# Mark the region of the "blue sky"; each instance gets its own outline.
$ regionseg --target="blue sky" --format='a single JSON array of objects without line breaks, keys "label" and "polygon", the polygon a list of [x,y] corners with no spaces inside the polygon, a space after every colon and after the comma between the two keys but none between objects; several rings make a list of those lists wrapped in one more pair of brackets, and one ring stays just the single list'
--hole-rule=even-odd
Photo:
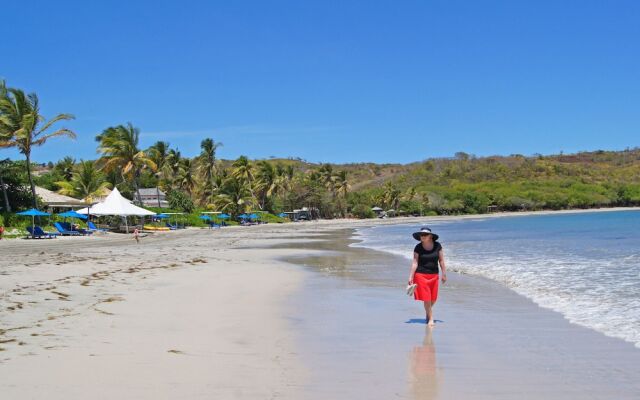
[{"label": "blue sky", "polygon": [[[75,142],[60,138],[33,152],[35,161],[54,161],[66,155],[87,159],[96,157],[94,137],[106,127],[130,121],[142,131],[142,147],[164,139],[190,157],[198,153],[200,141],[207,136],[223,143],[218,156],[229,159],[244,154],[252,158],[298,157],[315,162],[412,162],[462,151],[479,155],[551,153],[603,149],[621,149],[640,145],[640,2],[634,1],[326,1],[113,1],[104,2],[68,1],[5,2],[2,6],[0,75],[9,85],[38,93],[45,117],[64,112],[76,114],[76,121],[66,124],[79,135]],[[0,150],[0,158],[20,156],[13,151]]]}]

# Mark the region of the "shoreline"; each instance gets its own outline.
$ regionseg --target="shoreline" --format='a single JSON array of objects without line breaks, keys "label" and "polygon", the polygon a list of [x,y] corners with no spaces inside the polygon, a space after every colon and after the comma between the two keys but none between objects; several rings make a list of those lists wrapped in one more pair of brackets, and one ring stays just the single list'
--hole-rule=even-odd
[{"label": "shoreline", "polygon": [[[451,221],[473,219],[496,218],[544,215],[555,215],[589,213],[598,213],[630,211],[640,211],[640,207],[611,207],[609,208],[577,209],[561,210],[521,211],[478,214],[448,215],[422,216],[401,216],[386,218],[374,218],[366,219],[344,218],[324,219],[300,222],[289,222],[281,224],[275,223],[265,225],[274,226],[285,226],[290,224],[311,223],[323,225],[330,224],[335,224],[339,226],[342,224],[371,225],[403,224],[408,223],[419,223],[424,220],[443,221]],[[88,240],[92,241],[104,239],[113,240],[129,240],[130,235],[124,234],[109,233],[105,235],[101,234],[86,236],[82,236],[72,237],[62,236],[55,239],[32,239],[27,240],[22,237],[3,238],[0,242],[0,248],[2,248],[4,243],[10,243],[20,239],[24,242],[36,243],[50,241],[69,243],[76,243]],[[163,235],[171,235],[181,231],[147,231],[146,234],[152,237]],[[236,229],[250,229],[255,226],[249,226],[232,225],[221,228],[225,230]],[[211,229],[204,227],[190,227],[186,230],[193,230],[195,229],[204,231]]]}]

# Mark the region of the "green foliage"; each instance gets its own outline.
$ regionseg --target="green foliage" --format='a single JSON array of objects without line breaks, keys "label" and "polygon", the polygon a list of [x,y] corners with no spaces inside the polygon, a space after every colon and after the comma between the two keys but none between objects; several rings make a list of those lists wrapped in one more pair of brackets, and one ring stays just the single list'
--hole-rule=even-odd
[{"label": "green foliage", "polygon": [[359,218],[365,219],[370,218],[375,218],[376,214],[372,211],[370,206],[362,204],[357,204],[352,207],[351,212],[352,213],[354,217]]},{"label": "green foliage", "polygon": [[41,175],[33,178],[36,185],[52,191],[57,191],[61,188],[56,182],[64,181],[64,177],[55,169]]},{"label": "green foliage", "polygon": [[[13,161],[5,160],[0,162],[0,173],[7,195],[12,212],[14,212],[32,207],[33,203],[33,198],[31,192],[28,188],[28,178],[26,172],[25,161]],[[2,189],[0,187],[0,209],[3,213],[7,210]]]},{"label": "green foliage", "polygon": [[73,168],[71,175],[71,179],[57,182],[57,184],[60,188],[59,193],[78,198],[84,198],[103,195],[105,190],[109,188],[110,184],[105,181],[104,175],[97,167],[94,161],[82,161]]},{"label": "green foliage", "polygon": [[181,212],[192,213],[195,209],[195,205],[192,199],[187,195],[183,192],[178,190],[171,190],[166,197],[170,207]]},{"label": "green foliage", "polygon": [[32,205],[36,207],[35,188],[33,178],[31,160],[31,153],[34,147],[42,146],[51,138],[66,136],[75,139],[75,133],[66,128],[60,128],[50,133],[51,129],[57,122],[74,119],[71,114],[59,114],[48,120],[40,114],[39,99],[35,93],[26,94],[21,89],[9,88],[2,82],[0,89],[0,148],[14,147],[25,156],[25,166],[32,195]]}]

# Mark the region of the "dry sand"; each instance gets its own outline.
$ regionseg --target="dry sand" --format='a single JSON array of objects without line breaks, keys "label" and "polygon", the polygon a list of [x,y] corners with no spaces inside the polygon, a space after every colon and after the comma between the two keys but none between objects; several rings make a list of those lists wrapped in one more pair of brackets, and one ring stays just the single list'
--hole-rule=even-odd
[{"label": "dry sand", "polygon": [[[249,250],[233,251],[236,242],[249,241],[245,229],[193,230],[156,234],[143,239],[140,245],[119,235],[89,239],[63,239],[44,241],[18,241],[2,243],[0,269],[0,394],[6,399],[84,399],[88,397],[102,399],[297,398],[298,385],[305,380],[305,370],[291,345],[293,332],[287,328],[280,306],[299,285],[304,272],[271,257],[282,255],[282,251]],[[252,228],[256,237],[271,237],[269,230]]]},{"label": "dry sand", "polygon": [[[344,228],[369,225],[373,221],[325,221],[305,223],[157,233],[144,238],[139,245],[125,235],[33,241],[17,240],[0,242],[0,391],[3,399],[198,399],[339,398],[477,399],[492,398],[638,398],[640,377],[633,366],[640,364],[640,352],[629,344],[571,324],[556,313],[541,308],[502,286],[485,280],[453,275],[438,307],[443,322],[432,331],[425,329],[418,306],[401,295],[402,283],[389,284],[390,266],[397,265],[406,276],[406,261],[369,250],[345,248],[350,241]],[[395,219],[372,223],[422,223],[441,218]]]}]

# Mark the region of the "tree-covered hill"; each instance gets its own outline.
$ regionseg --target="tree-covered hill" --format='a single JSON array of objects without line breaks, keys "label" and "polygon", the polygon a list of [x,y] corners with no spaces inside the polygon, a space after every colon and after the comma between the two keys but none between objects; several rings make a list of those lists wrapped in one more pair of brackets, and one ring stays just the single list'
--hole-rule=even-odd
[{"label": "tree-covered hill", "polygon": [[[275,212],[304,207],[316,208],[323,217],[350,215],[362,217],[372,216],[371,207],[376,206],[402,214],[449,214],[528,210],[606,207],[640,205],[640,148],[621,151],[598,151],[573,154],[523,156],[519,155],[479,157],[460,152],[451,158],[430,159],[405,165],[365,163],[341,164],[317,164],[298,159],[249,160],[243,157],[237,160],[215,160],[209,178],[202,178],[202,156],[189,159],[174,152],[169,154],[163,169],[154,172],[147,167],[141,168],[139,178],[141,187],[159,186],[184,201],[186,197],[196,207],[241,212],[246,209],[264,209]],[[87,166],[65,157],[47,171],[40,171],[37,182],[50,189],[70,192],[64,182],[73,182],[73,171]],[[96,177],[117,186],[133,199],[135,190],[132,182],[117,174],[106,172]],[[212,182],[208,190],[202,182],[208,179]],[[146,151],[152,160],[153,148]],[[177,196],[178,191],[187,196]]]}]

